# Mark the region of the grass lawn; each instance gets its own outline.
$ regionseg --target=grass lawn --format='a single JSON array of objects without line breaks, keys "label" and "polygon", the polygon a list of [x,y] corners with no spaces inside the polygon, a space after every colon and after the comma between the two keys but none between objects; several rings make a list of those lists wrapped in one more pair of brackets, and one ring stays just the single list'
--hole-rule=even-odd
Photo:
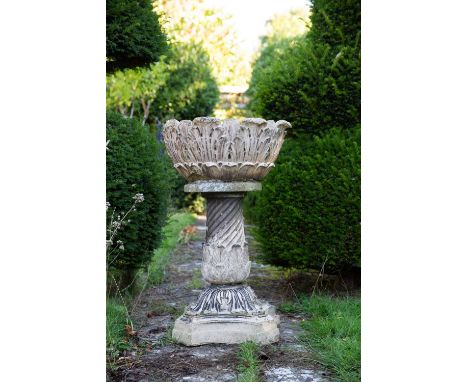
[{"label": "grass lawn", "polygon": [[115,358],[120,350],[124,350],[128,347],[128,343],[126,341],[125,325],[131,325],[126,306],[121,303],[117,298],[108,298],[106,304],[106,342],[107,352],[111,358]]},{"label": "grass lawn", "polygon": [[316,295],[302,299],[298,307],[301,312],[306,313],[307,318],[303,324],[305,332],[303,339],[309,348],[317,355],[317,359],[333,371],[339,382],[360,382],[361,369],[360,362],[360,297],[333,297],[325,295]]},{"label": "grass lawn", "polygon": [[259,349],[258,345],[253,342],[249,341],[240,344],[239,350],[237,354],[238,362],[237,370],[238,374],[237,382],[260,382],[260,366],[258,357]]},{"label": "grass lawn", "polygon": [[180,239],[180,232],[186,227],[193,224],[196,220],[195,216],[192,214],[184,212],[180,212],[172,215],[163,229],[163,240],[159,248],[155,251],[152,259],[148,267],[148,285],[159,284],[163,281],[166,268],[170,258],[170,253],[176,246]]}]

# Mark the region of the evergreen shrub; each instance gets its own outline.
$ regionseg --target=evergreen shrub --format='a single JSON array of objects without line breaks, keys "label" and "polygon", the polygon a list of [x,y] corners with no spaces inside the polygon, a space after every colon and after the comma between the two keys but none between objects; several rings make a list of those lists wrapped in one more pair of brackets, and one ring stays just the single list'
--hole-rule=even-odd
[{"label": "evergreen shrub", "polygon": [[108,72],[112,72],[118,69],[131,68],[140,66],[144,66],[157,61],[167,48],[167,39],[161,28],[159,17],[153,10],[151,0],[106,0],[106,45],[107,67]]},{"label": "evergreen shrub", "polygon": [[311,28],[305,35],[297,38],[270,41],[264,44],[254,67],[248,93],[250,97],[248,108],[252,115],[274,120],[285,119],[293,125],[275,166],[263,182],[263,191],[248,195],[244,204],[246,218],[258,226],[257,236],[263,248],[265,260],[271,264],[290,267],[324,269],[327,274],[339,273],[355,282],[360,266],[360,92],[360,0],[313,0],[311,10]]},{"label": "evergreen shrub", "polygon": [[359,42],[361,31],[361,0],[313,0],[312,3],[310,17],[312,27],[309,32],[309,36],[314,44],[327,44],[332,47],[338,52],[341,46],[353,46]]},{"label": "evergreen shrub", "polygon": [[333,128],[348,129],[360,124],[360,0],[314,0],[312,4],[311,21],[312,27],[306,35],[293,40],[287,39],[272,42],[263,46],[261,53],[255,64],[248,92],[251,98],[248,107],[251,114],[268,119],[286,119],[295,127],[291,135],[299,135],[304,132],[313,135],[320,135]]},{"label": "evergreen shrub", "polygon": [[[248,92],[251,96],[249,107],[250,112],[254,115],[273,120],[284,119],[292,123],[294,129],[292,133],[297,135],[303,132],[314,135],[319,135],[333,128],[351,128],[360,122],[360,49],[356,47],[342,47],[338,53],[334,53],[330,46],[323,44],[314,46],[308,38],[302,37],[290,42],[286,49],[283,45],[275,60],[260,58],[266,63],[256,67]],[[271,54],[270,50],[264,54]]]},{"label": "evergreen shrub", "polygon": [[162,238],[162,228],[165,224],[170,200],[170,192],[175,175],[168,157],[165,153],[163,147],[139,120],[126,118],[116,112],[108,112],[106,116],[106,134],[109,141],[106,157],[106,168],[107,188],[106,201],[110,203],[110,207],[108,211],[108,220],[113,210],[121,215],[129,209],[133,203],[133,196],[138,193],[142,193],[145,200],[137,205],[137,210],[129,215],[130,222],[119,230],[115,241],[120,240],[124,243],[124,250],[112,255],[113,259],[108,259],[109,269],[120,271],[129,277],[134,274],[137,269],[145,267],[149,263],[154,251],[160,243]]},{"label": "evergreen shrub", "polygon": [[360,267],[360,128],[345,130],[334,129],[322,136],[307,140],[303,139],[286,139],[276,166],[262,183],[264,189],[255,196],[252,214],[259,225],[256,234],[262,248],[265,260],[270,264],[289,267],[321,269],[323,265],[325,272],[331,274],[352,272]]},{"label": "evergreen shrub", "polygon": [[190,120],[200,116],[212,116],[215,107],[219,100],[219,91],[217,83],[212,71],[207,53],[201,46],[194,44],[176,44],[171,49],[166,60],[167,64],[165,70],[168,76],[166,83],[159,91],[154,101],[149,117],[164,122],[173,118],[180,120],[186,119]]}]

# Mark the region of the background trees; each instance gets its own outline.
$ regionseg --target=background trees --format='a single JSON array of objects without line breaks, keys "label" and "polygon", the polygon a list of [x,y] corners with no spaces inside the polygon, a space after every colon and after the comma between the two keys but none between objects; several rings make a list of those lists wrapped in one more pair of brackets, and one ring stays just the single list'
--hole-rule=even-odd
[{"label": "background trees", "polygon": [[209,57],[202,46],[191,43],[181,43],[173,45],[165,61],[164,71],[167,75],[165,84],[162,88],[155,100],[155,105],[151,112],[151,116],[155,120],[165,121],[172,118],[181,119],[192,119],[198,116],[211,115],[219,99],[219,93],[218,86],[210,65]]},{"label": "background trees", "polygon": [[245,53],[239,49],[239,39],[231,20],[231,16],[220,9],[214,9],[206,5],[204,0],[156,0],[152,2],[156,10],[161,16],[161,22],[168,36],[172,43],[194,44],[203,47],[207,55],[218,85],[246,85],[250,74],[250,68],[249,59]]},{"label": "background trees", "polygon": [[149,123],[153,133],[156,129],[155,122],[159,125],[171,118],[182,119],[190,119],[200,115],[211,115],[219,98],[219,92],[217,84],[211,70],[208,57],[203,48],[197,45],[180,43],[172,46],[159,62],[153,63],[147,68],[130,69],[113,73],[107,76],[107,107],[131,118],[135,117],[145,123]]}]

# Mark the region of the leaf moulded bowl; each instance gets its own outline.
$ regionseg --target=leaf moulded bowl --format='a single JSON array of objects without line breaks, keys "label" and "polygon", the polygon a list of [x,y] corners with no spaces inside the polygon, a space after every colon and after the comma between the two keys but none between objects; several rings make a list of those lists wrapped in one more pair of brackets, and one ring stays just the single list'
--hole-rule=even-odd
[{"label": "leaf moulded bowl", "polygon": [[172,160],[177,171],[190,182],[202,180],[237,181],[261,181],[273,167],[282,145],[286,134],[286,129],[292,127],[289,122],[282,120],[278,121],[266,120],[258,118],[247,118],[239,121],[235,119],[222,120],[210,117],[197,117],[193,121],[187,120],[178,121],[174,119],[167,121],[163,128],[163,138],[169,155]]}]

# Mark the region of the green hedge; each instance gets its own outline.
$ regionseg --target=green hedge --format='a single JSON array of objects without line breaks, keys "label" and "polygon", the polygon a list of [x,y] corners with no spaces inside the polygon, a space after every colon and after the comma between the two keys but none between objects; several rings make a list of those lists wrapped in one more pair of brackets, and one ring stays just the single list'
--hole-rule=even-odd
[{"label": "green hedge", "polygon": [[248,92],[251,99],[248,108],[253,115],[274,120],[284,119],[293,124],[277,162],[277,166],[263,182],[263,192],[250,194],[245,200],[245,216],[259,226],[257,234],[267,261],[273,264],[291,267],[320,269],[324,263],[326,273],[340,273],[351,277],[350,281],[357,281],[360,264],[360,127],[360,2],[356,0],[312,0],[311,26],[309,32],[299,38],[276,40],[262,46],[262,50],[255,64]]},{"label": "green hedge", "polygon": [[286,39],[275,41],[262,47],[261,53],[255,64],[248,92],[251,98],[248,107],[252,114],[268,119],[284,119],[293,124],[292,135],[299,135],[304,132],[313,135],[320,135],[333,128],[348,129],[360,124],[360,2],[355,0],[314,0],[312,10],[312,27],[307,34],[294,40]]},{"label": "green hedge", "polygon": [[119,270],[131,275],[139,268],[146,266],[149,262],[154,251],[160,243],[162,238],[162,228],[166,220],[170,197],[170,191],[176,172],[171,168],[169,160],[162,147],[148,131],[138,120],[124,118],[119,113],[107,112],[106,132],[109,142],[106,157],[107,194],[106,199],[111,206],[108,212],[108,219],[113,208],[121,214],[126,212],[132,206],[134,194],[142,192],[145,201],[137,205],[137,210],[129,216],[131,222],[122,228],[115,239],[123,242],[124,250],[120,252],[110,266],[111,270]]},{"label": "green hedge", "polygon": [[316,137],[311,140],[286,140],[277,165],[263,182],[263,189],[256,197],[252,215],[258,224],[257,237],[262,247],[265,259],[271,264],[291,267],[320,269],[325,263],[325,272],[331,274],[339,272],[345,274],[360,267],[360,129],[356,128],[346,131],[335,129],[321,137]]},{"label": "green hedge", "polygon": [[153,11],[151,1],[149,0],[106,0],[106,43],[107,71],[112,72],[118,69],[130,68],[147,65],[158,60],[167,48],[167,39],[161,29],[158,15]]},{"label": "green hedge", "polygon": [[361,31],[361,0],[312,0],[310,19],[312,27],[309,33],[309,38],[316,44],[326,44],[335,48],[337,54],[341,46],[354,46],[359,43]]},{"label": "green hedge", "polygon": [[[257,71],[253,77],[248,92],[251,96],[249,109],[253,115],[275,120],[284,119],[290,122],[294,126],[293,134],[304,132],[309,134],[318,135],[333,128],[351,128],[360,122],[360,49],[355,47],[343,47],[337,55],[328,45],[319,45],[313,46],[309,39],[303,37],[288,43],[277,44],[279,49],[275,60],[260,57],[259,60],[265,60],[266,64],[256,67]],[[272,55],[271,51],[266,50],[264,54]]]}]

